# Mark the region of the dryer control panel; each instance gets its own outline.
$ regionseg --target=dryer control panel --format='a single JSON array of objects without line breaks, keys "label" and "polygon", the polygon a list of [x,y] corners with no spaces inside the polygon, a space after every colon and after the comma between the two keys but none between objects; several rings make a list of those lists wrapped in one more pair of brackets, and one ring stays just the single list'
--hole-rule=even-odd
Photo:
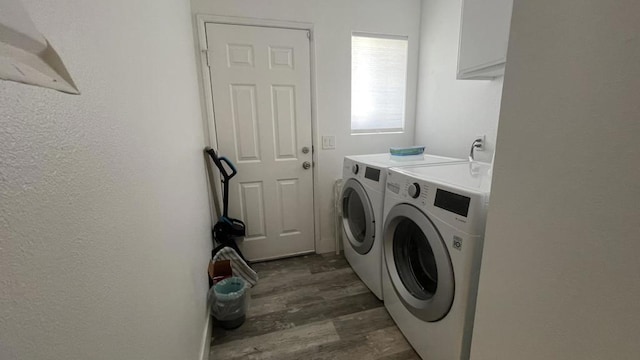
[{"label": "dryer control panel", "polygon": [[386,170],[350,159],[346,158],[345,157],[343,165],[343,179],[353,178],[356,179],[364,185],[366,185],[378,191],[384,192],[384,188],[386,177]]}]

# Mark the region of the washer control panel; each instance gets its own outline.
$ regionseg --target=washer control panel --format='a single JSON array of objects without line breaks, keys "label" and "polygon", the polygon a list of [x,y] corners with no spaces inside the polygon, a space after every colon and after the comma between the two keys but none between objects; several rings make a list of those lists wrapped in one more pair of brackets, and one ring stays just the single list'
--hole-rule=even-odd
[{"label": "washer control panel", "polygon": [[387,170],[386,189],[387,193],[386,198],[392,196],[402,202],[414,205],[432,216],[436,216],[447,223],[452,224],[464,231],[470,233],[478,233],[484,231],[484,222],[486,218],[486,195],[478,193],[469,192],[463,189],[454,188],[446,184],[421,179],[403,174],[400,170]]},{"label": "washer control panel", "polygon": [[404,198],[417,200],[419,204],[424,206],[428,204],[429,188],[429,184],[418,180],[409,181],[406,177],[399,176],[391,171],[387,171],[387,181],[386,188],[390,191]]},{"label": "washer control panel", "polygon": [[419,197],[421,189],[419,184],[416,182],[412,183],[411,183],[408,188],[408,195],[415,199]]}]

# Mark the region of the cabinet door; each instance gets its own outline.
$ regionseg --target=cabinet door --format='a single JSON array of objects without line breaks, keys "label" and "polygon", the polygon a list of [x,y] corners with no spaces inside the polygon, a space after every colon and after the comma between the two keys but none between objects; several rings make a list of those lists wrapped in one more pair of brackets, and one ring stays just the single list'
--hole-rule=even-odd
[{"label": "cabinet door", "polygon": [[463,0],[462,5],[461,28],[460,35],[458,65],[458,79],[488,79],[503,75],[506,59],[513,0]]}]

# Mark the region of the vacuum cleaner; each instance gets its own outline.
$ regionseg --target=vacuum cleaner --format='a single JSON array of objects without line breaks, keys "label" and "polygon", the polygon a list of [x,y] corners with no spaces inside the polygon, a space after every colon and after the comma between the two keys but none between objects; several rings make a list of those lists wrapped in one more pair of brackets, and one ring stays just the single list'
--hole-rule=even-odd
[{"label": "vacuum cleaner", "polygon": [[231,161],[223,156],[218,156],[215,150],[210,147],[206,147],[205,152],[209,155],[220,172],[223,186],[223,211],[222,215],[212,229],[214,241],[219,245],[215,247],[212,253],[212,259],[223,247],[230,247],[234,249],[246,263],[246,259],[238,247],[236,242],[236,238],[244,237],[246,233],[246,227],[243,221],[229,217],[228,212],[229,190],[230,180],[237,174],[237,170]]}]

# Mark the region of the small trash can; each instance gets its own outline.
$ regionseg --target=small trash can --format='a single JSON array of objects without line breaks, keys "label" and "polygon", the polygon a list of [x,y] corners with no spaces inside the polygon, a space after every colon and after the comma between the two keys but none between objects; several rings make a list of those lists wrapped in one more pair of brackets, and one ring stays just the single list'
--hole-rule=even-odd
[{"label": "small trash can", "polygon": [[213,290],[213,300],[211,304],[211,313],[217,321],[218,325],[225,329],[233,329],[237,328],[243,324],[246,318],[247,302],[247,284],[242,278],[234,276],[223,280],[214,285]]}]

